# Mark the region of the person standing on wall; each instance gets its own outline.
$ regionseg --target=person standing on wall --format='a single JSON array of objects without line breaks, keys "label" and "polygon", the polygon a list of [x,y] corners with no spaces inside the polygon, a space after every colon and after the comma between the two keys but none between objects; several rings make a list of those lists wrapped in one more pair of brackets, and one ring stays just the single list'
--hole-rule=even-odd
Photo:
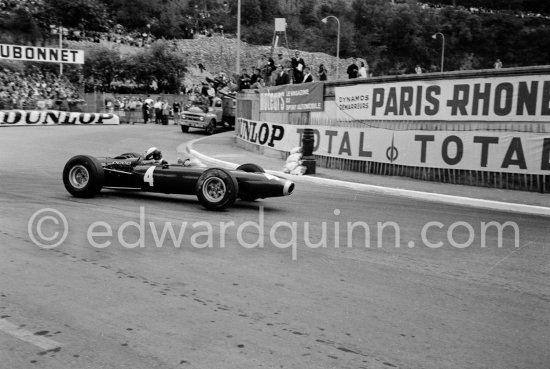
[{"label": "person standing on wall", "polygon": [[354,59],[347,69],[348,78],[351,79],[357,78],[359,69],[355,62],[355,59]]},{"label": "person standing on wall", "polygon": [[276,80],[278,73],[278,65],[285,65],[285,61],[284,57],[282,53],[278,53],[278,56],[276,61],[274,61],[274,69],[271,75],[271,84],[272,86],[276,85]]},{"label": "person standing on wall", "polygon": [[300,56],[300,54],[297,50],[294,57],[291,60],[291,64],[293,72],[294,83],[301,83],[303,79],[303,72],[306,65],[304,60]]},{"label": "person standing on wall", "polygon": [[242,72],[239,78],[238,85],[239,90],[250,89],[251,79],[250,75],[247,73],[247,69],[243,67]]},{"label": "person standing on wall", "polygon": [[288,73],[285,70],[282,64],[278,64],[277,67],[275,83],[276,86],[289,84],[290,82],[290,77]]},{"label": "person standing on wall", "polygon": [[358,77],[361,78],[367,78],[368,74],[368,68],[365,64],[365,63],[361,61],[360,63],[360,67],[358,71]]},{"label": "person standing on wall", "polygon": [[328,72],[324,65],[325,64],[320,64],[319,67],[318,72],[318,76],[320,81],[326,81],[327,79],[327,74]]},{"label": "person standing on wall", "polygon": [[261,75],[261,69],[259,68],[255,68],[253,74],[250,78],[250,85],[252,85],[256,83],[259,77],[260,79]]},{"label": "person standing on wall", "polygon": [[303,72],[304,72],[302,83],[306,83],[313,82],[313,77],[310,72],[310,68],[309,67],[305,67]]},{"label": "person standing on wall", "polygon": [[275,62],[271,56],[267,59],[269,61],[265,67],[266,69],[266,74],[265,81],[271,85],[272,78],[272,74],[275,73],[276,69]]}]

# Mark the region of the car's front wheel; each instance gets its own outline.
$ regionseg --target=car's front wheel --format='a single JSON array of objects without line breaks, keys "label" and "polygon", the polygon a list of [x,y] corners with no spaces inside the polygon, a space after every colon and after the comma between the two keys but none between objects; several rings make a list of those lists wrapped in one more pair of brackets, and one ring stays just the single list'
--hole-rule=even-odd
[{"label": "car's front wheel", "polygon": [[189,126],[187,126],[181,125],[180,128],[181,126],[181,130],[183,133],[187,133],[189,130]]},{"label": "car's front wheel", "polygon": [[210,210],[222,210],[232,205],[236,200],[238,193],[238,183],[234,176],[229,172],[220,168],[210,168],[203,172],[199,178],[196,185],[196,194],[201,204],[206,208]]},{"label": "car's front wheel", "polygon": [[68,161],[63,170],[63,182],[65,187],[69,193],[76,197],[85,198],[93,197],[100,191],[103,186],[104,180],[104,172],[100,162],[96,159],[90,156],[79,155],[72,158]]}]

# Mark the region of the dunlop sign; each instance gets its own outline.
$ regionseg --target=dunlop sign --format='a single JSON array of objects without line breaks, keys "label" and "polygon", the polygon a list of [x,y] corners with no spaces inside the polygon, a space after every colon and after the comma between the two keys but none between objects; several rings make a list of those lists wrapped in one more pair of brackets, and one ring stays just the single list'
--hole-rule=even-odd
[{"label": "dunlop sign", "polygon": [[55,125],[117,125],[121,122],[117,115],[105,113],[83,113],[73,112],[51,111],[34,111],[11,110],[7,111],[0,111],[0,127],[5,126],[32,126]]},{"label": "dunlop sign", "polygon": [[57,63],[80,64],[84,64],[84,51],[82,50],[65,49],[41,47],[0,44],[0,59],[5,59],[27,61],[48,62]]}]

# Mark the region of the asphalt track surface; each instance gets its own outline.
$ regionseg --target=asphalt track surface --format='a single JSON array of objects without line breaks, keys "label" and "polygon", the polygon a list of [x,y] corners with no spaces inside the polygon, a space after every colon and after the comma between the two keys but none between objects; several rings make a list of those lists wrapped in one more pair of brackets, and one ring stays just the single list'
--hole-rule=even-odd
[{"label": "asphalt track surface", "polygon": [[[205,211],[194,197],[104,191],[95,199],[75,199],[64,190],[60,175],[66,161],[75,154],[106,156],[158,146],[170,162],[177,159],[176,149],[200,134],[182,134],[176,126],[125,126],[111,127],[7,127],[0,130],[0,366],[4,368],[384,368],[548,368],[550,364],[550,254],[548,246],[548,218],[473,209],[313,185],[298,187],[291,197],[238,203],[224,212]],[[27,226],[34,213],[45,208],[53,208],[67,218],[67,237],[57,248],[45,249],[34,245]],[[516,248],[513,230],[505,229],[502,248],[497,247],[496,232],[489,232],[482,249],[480,223],[492,221],[517,223],[520,233]],[[112,229],[112,235],[92,238],[106,247],[94,247],[86,237],[91,225],[97,221]],[[44,239],[62,234],[61,224],[48,217],[40,225]],[[395,232],[385,230],[379,239],[377,222],[391,222],[400,226],[400,247],[395,246]],[[426,237],[430,243],[443,242],[439,248],[429,247],[422,242],[421,229],[427,222],[440,221],[443,228],[430,228]],[[466,244],[470,235],[467,224],[474,230],[472,245],[460,249],[447,240],[447,230],[458,221],[465,222],[453,229],[453,242]],[[366,222],[371,235],[356,230],[348,243],[347,222]],[[181,239],[169,238],[159,243],[157,238],[168,224]],[[312,243],[326,241],[326,247],[313,248],[306,245],[306,227]],[[263,227],[255,228],[245,222],[258,222],[263,214]],[[262,239],[265,247],[244,247]],[[30,227],[36,240],[38,236],[36,222]],[[283,242],[297,247],[283,248]]]}]

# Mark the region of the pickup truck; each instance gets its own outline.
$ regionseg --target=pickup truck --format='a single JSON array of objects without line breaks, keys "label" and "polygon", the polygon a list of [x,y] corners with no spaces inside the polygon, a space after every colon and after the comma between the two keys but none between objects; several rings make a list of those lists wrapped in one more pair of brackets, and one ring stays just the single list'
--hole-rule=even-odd
[{"label": "pickup truck", "polygon": [[218,127],[233,127],[235,122],[236,99],[228,95],[224,95],[221,97],[215,97],[207,103],[202,103],[198,100],[193,101],[191,105],[185,108],[179,115],[178,123],[181,127],[182,132],[187,133],[190,127],[195,128],[204,129],[207,135],[213,134]]}]

